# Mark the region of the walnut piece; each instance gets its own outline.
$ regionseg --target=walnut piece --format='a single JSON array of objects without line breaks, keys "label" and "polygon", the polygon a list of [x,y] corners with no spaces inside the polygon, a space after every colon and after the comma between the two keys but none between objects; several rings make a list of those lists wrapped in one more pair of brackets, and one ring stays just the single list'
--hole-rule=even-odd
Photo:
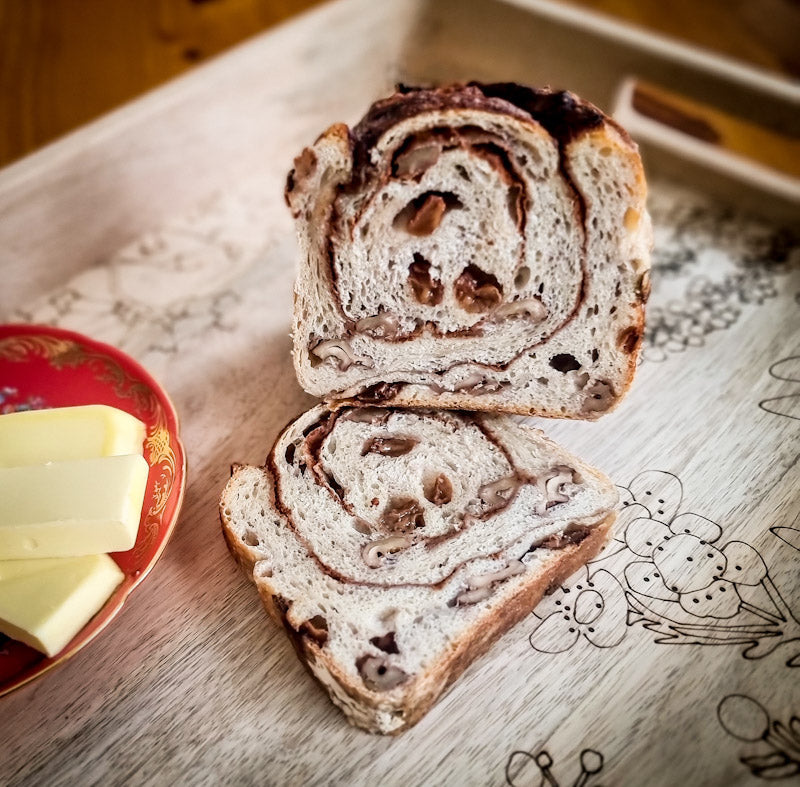
[{"label": "walnut piece", "polygon": [[390,457],[397,457],[409,453],[419,442],[416,438],[412,437],[399,435],[395,436],[377,436],[365,441],[361,451],[362,456],[372,453]]},{"label": "walnut piece", "polygon": [[468,265],[455,281],[455,296],[461,307],[469,313],[480,313],[489,311],[500,303],[502,299],[502,288],[495,276],[482,270],[474,265]]},{"label": "walnut piece", "polygon": [[301,624],[300,629],[300,633],[308,637],[316,642],[321,648],[327,642],[328,636],[328,625],[326,619],[321,615],[316,615]]},{"label": "walnut piece", "polygon": [[439,473],[434,479],[426,483],[424,487],[424,495],[427,500],[437,506],[451,502],[453,491],[452,484],[448,478],[444,473]]},{"label": "walnut piece", "polygon": [[492,595],[495,586],[509,578],[524,572],[527,568],[520,560],[511,560],[505,568],[494,572],[468,577],[467,581],[468,589],[462,592],[455,597],[451,606],[462,606],[477,603],[486,599]]},{"label": "walnut piece", "polygon": [[587,396],[583,403],[582,408],[584,412],[603,412],[609,409],[613,403],[614,397],[614,392],[611,384],[605,381],[599,380],[596,381],[586,389]]},{"label": "walnut piece", "polygon": [[395,383],[380,382],[366,388],[356,395],[356,399],[361,402],[368,403],[376,403],[385,401],[393,398],[398,394],[405,384],[401,382]]},{"label": "walnut piece", "polygon": [[379,649],[389,654],[399,654],[399,649],[396,643],[394,631],[390,631],[385,634],[371,638],[369,642]]},{"label": "walnut piece", "polygon": [[433,193],[427,195],[422,203],[409,218],[406,229],[412,236],[426,236],[432,234],[438,227],[447,209],[446,202],[442,196]]},{"label": "walnut piece", "polygon": [[394,176],[402,179],[409,178],[414,178],[420,175],[437,162],[442,150],[442,143],[434,139],[424,141],[412,141],[411,145],[404,151],[398,154],[395,158],[393,172]]},{"label": "walnut piece", "polygon": [[491,510],[498,508],[504,507],[517,491],[521,482],[517,475],[511,475],[482,486],[478,491],[478,495],[489,508]]},{"label": "walnut piece", "polygon": [[375,407],[356,407],[347,411],[342,420],[358,423],[381,424],[386,422],[391,412],[383,408]]},{"label": "walnut piece", "polygon": [[343,339],[334,339],[320,342],[310,349],[311,354],[317,358],[319,362],[330,362],[337,367],[339,371],[345,371],[356,362],[356,358],[349,343]]},{"label": "walnut piece", "polygon": [[415,253],[414,260],[409,267],[409,273],[408,280],[416,299],[420,304],[434,306],[440,304],[443,298],[444,290],[441,281],[432,278],[430,272],[431,264],[419,254]]},{"label": "walnut piece", "polygon": [[424,527],[424,512],[418,501],[412,497],[392,497],[384,509],[381,519],[382,528],[389,532],[408,532],[416,528]]},{"label": "walnut piece", "polygon": [[405,536],[392,536],[390,537],[381,539],[370,542],[362,548],[362,557],[367,566],[371,568],[379,568],[384,565],[392,562],[397,553],[407,548],[412,544],[411,539]]},{"label": "walnut piece", "polygon": [[529,298],[501,304],[494,310],[493,317],[501,319],[507,319],[517,317],[523,317],[535,323],[543,321],[547,316],[547,309],[539,298]]},{"label": "walnut piece", "polygon": [[544,515],[547,509],[561,503],[568,502],[569,498],[563,490],[563,484],[576,482],[573,469],[567,466],[560,465],[541,475],[538,479],[538,485],[543,497],[543,501],[538,507],[537,513]]},{"label": "walnut piece", "polygon": [[355,328],[357,332],[365,334],[373,338],[395,339],[398,335],[399,327],[399,320],[397,316],[386,312],[382,312],[377,315],[366,317],[361,319],[356,322]]},{"label": "walnut piece", "polygon": [[379,656],[364,655],[356,661],[356,666],[366,687],[373,691],[388,691],[398,686],[407,680],[409,676],[401,669],[390,664],[389,659]]}]

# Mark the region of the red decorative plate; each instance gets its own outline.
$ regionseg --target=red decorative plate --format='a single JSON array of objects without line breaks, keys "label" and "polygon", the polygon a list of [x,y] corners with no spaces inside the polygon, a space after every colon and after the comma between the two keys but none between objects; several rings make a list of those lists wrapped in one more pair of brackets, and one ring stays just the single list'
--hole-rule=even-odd
[{"label": "red decorative plate", "polygon": [[60,653],[51,659],[17,641],[0,637],[0,695],[7,693],[63,662],[92,640],[119,612],[129,593],[143,580],[160,556],[175,526],[183,498],[186,470],[184,449],[179,438],[177,414],[166,393],[141,365],[117,349],[76,333],[52,327],[27,325],[0,325],[0,414],[16,410],[90,404],[107,404],[128,412],[143,421],[148,429],[143,452],[150,469],[137,540],[132,550],[111,555],[126,577],[103,607]]}]

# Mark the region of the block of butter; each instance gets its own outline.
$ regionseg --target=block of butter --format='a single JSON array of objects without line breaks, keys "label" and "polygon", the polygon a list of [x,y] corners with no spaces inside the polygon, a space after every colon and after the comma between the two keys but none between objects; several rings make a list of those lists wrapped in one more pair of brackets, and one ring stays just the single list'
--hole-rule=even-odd
[{"label": "block of butter", "polygon": [[7,468],[0,468],[0,560],[75,556],[128,550],[133,547],[136,539],[149,469],[147,462],[141,455],[122,455]]},{"label": "block of butter", "polygon": [[0,415],[0,467],[11,467],[106,456],[142,453],[146,429],[141,421],[124,411],[105,405],[87,405],[43,410],[23,411]]},{"label": "block of butter", "polygon": [[124,578],[123,573],[109,555],[90,555],[73,558],[0,561],[0,631],[10,637],[23,642],[49,656],[59,653],[101,607]]}]

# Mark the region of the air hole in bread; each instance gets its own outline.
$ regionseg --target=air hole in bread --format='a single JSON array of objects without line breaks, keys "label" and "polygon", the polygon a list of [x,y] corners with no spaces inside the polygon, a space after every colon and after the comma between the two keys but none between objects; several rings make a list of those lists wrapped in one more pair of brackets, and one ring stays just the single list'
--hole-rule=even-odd
[{"label": "air hole in bread", "polygon": [[517,272],[514,279],[514,284],[517,289],[521,289],[526,286],[530,278],[531,272],[529,266],[521,266]]},{"label": "air hole in bread", "polygon": [[246,545],[253,547],[259,546],[260,542],[257,534],[253,530],[247,529],[244,533],[243,540]]},{"label": "air hole in bread", "polygon": [[524,214],[523,205],[524,193],[523,189],[520,185],[515,183],[510,186],[507,193],[507,205],[510,216],[515,226],[519,228],[522,226],[522,221]]},{"label": "air hole in bread", "polygon": [[549,382],[548,378],[544,377],[538,377],[537,380],[538,383],[543,386],[548,386]]},{"label": "air hole in bread", "polygon": [[558,354],[551,357],[549,364],[551,367],[562,373],[577,370],[581,368],[581,364],[573,355],[564,353],[565,354]]},{"label": "air hole in bread", "polygon": [[290,443],[286,448],[285,453],[285,459],[287,464],[291,465],[294,460],[296,447],[294,443]]},{"label": "air hole in bread", "polygon": [[455,165],[455,169],[458,175],[464,180],[471,183],[471,178],[468,172],[464,166],[460,164]]},{"label": "air hole in bread", "polygon": [[597,348],[593,348],[591,355],[592,362],[597,362],[597,361],[599,357],[599,352]]},{"label": "air hole in bread", "polygon": [[308,637],[316,642],[318,646],[323,647],[326,643],[328,639],[328,627],[327,620],[321,615],[315,615],[300,626],[300,633]]},{"label": "air hole in bread", "polygon": [[399,649],[395,640],[395,631],[390,631],[383,635],[370,638],[370,643],[387,654],[399,654]]}]

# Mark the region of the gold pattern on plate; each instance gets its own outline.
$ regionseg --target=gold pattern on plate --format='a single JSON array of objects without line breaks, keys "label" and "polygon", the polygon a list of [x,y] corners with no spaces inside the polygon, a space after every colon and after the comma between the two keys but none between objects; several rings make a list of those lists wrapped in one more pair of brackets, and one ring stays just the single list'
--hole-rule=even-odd
[{"label": "gold pattern on plate", "polygon": [[157,537],[161,523],[160,519],[174,485],[176,460],[167,425],[165,413],[153,391],[145,384],[127,373],[117,361],[105,354],[88,349],[74,341],[50,336],[30,335],[21,335],[0,339],[0,359],[19,363],[32,355],[42,356],[54,369],[71,368],[85,366],[92,371],[96,380],[111,384],[118,398],[133,400],[138,411],[147,413],[153,424],[148,427],[148,433],[145,443],[145,457],[151,469],[158,467],[161,471],[154,485],[153,500],[143,523],[144,537],[137,540],[133,554],[138,558],[147,552]]}]

